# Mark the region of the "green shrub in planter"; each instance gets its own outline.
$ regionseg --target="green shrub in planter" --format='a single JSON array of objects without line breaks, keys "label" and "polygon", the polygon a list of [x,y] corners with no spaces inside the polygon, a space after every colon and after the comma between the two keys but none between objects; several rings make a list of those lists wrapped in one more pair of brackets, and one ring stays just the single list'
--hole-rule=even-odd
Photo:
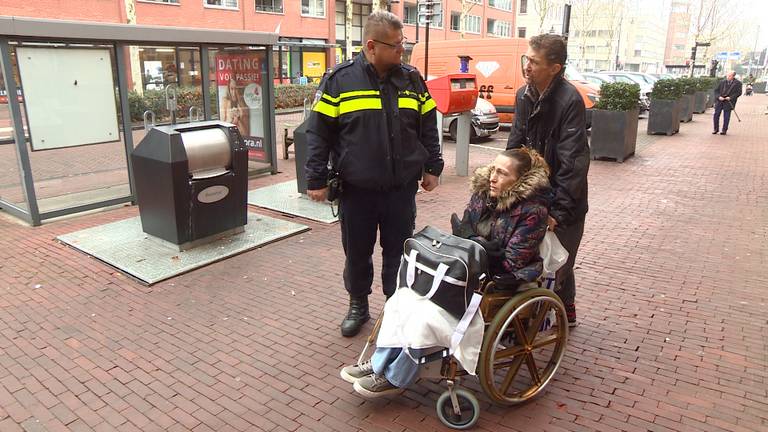
[{"label": "green shrub in planter", "polygon": [[681,105],[679,101],[683,94],[683,88],[678,79],[660,79],[655,83],[652,91],[647,130],[648,135],[661,133],[671,135],[679,131],[679,127],[681,112]]},{"label": "green shrub in planter", "polygon": [[640,94],[640,88],[638,84],[633,84],[616,82],[601,84],[601,96],[593,111],[592,118],[592,130],[590,146],[591,157],[595,159],[600,158],[611,158],[620,162],[635,153],[638,122],[638,101]]},{"label": "green shrub in planter", "polygon": [[714,78],[706,77],[698,77],[694,78],[696,89],[694,96],[693,113],[703,113],[706,111],[708,98],[708,94],[714,86]]},{"label": "green shrub in planter", "polygon": [[682,88],[683,94],[687,94],[691,95],[694,94],[697,89],[698,82],[695,78],[687,77],[678,78],[678,82],[679,82]]},{"label": "green shrub in planter", "polygon": [[318,86],[315,84],[300,85],[296,84],[287,84],[283,85],[275,85],[275,108],[279,109],[284,108],[302,107],[305,99],[313,100]]},{"label": "green shrub in planter", "polygon": [[683,92],[682,86],[677,79],[660,79],[654,84],[651,96],[651,100],[665,100],[676,101],[682,96]]},{"label": "green shrub in planter", "polygon": [[684,92],[681,97],[680,102],[682,106],[681,110],[680,121],[683,122],[690,122],[692,119],[694,104],[694,96],[696,89],[696,81],[694,78],[686,77],[677,78]]},{"label": "green shrub in planter", "polygon": [[596,109],[612,111],[629,111],[637,108],[640,92],[640,88],[638,84],[634,84],[618,82],[602,83],[600,91],[600,98],[595,107]]}]

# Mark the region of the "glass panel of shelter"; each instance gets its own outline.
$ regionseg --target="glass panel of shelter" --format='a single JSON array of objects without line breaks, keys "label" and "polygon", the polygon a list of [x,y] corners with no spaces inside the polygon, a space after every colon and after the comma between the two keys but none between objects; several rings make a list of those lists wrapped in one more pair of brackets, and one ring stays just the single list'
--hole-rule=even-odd
[{"label": "glass panel of shelter", "polygon": [[[60,71],[67,67],[61,61],[66,55],[57,56],[50,53],[92,53],[106,62],[107,76],[111,73],[112,84],[102,83],[113,90],[103,100],[113,100],[116,114],[106,129],[114,128],[116,133],[99,140],[81,143],[74,141],[62,146],[45,146],[42,122],[32,122],[32,126],[26,125],[31,112],[36,112],[39,119],[49,116],[58,117],[67,107],[82,106],[84,114],[89,111],[89,107],[77,101],[57,99],[52,91],[42,100],[41,107],[32,107],[32,87],[25,91],[25,86],[34,86],[40,91],[40,79],[35,79],[32,68],[20,68],[18,62],[14,61],[14,72],[19,75],[18,83],[23,103],[21,109],[28,138],[26,143],[36,198],[40,213],[52,212],[76,206],[129,196],[128,174],[123,137],[121,133],[116,64],[112,45],[54,43],[46,41],[11,41],[11,53],[15,60],[21,48],[34,55],[35,59],[47,62]],[[65,134],[68,124],[61,124],[61,134]],[[18,167],[18,161],[15,156],[10,161]],[[94,128],[104,126],[98,122],[93,124]],[[76,72],[88,75],[88,69]],[[95,120],[95,111],[99,108],[90,108]],[[85,114],[86,120],[92,118]]]},{"label": "glass panel of shelter", "polygon": [[[5,202],[28,212],[28,208],[22,186],[22,180],[15,140],[15,132],[10,111],[9,96],[6,87],[2,68],[0,71],[0,202]],[[20,91],[16,98],[23,103]],[[16,82],[18,87],[18,77],[15,75]],[[24,111],[22,105],[22,117],[24,117]],[[12,59],[15,65],[15,54]]]}]

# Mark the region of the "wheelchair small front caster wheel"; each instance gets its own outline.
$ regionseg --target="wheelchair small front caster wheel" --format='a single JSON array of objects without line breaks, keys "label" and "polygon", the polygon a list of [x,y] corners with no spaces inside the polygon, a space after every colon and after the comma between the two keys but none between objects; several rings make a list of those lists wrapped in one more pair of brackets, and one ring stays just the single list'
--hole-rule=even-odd
[{"label": "wheelchair small front caster wheel", "polygon": [[450,396],[450,391],[445,391],[438,399],[436,405],[437,416],[443,424],[451,428],[461,430],[466,430],[472,428],[478,421],[480,414],[480,408],[477,398],[471,393],[462,389],[456,389],[455,392],[460,410],[459,414],[456,413]]}]

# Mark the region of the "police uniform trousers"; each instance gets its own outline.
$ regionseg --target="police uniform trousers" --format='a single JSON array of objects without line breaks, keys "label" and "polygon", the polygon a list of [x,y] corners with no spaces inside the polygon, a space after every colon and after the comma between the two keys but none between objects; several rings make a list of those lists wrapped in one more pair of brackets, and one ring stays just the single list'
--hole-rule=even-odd
[{"label": "police uniform trousers", "polygon": [[578,249],[584,232],[585,218],[583,217],[572,225],[566,226],[558,224],[555,228],[555,233],[558,239],[569,254],[568,260],[558,271],[557,277],[559,281],[556,293],[566,306],[575,304],[575,288],[576,288],[574,271],[573,270]]},{"label": "police uniform trousers", "polygon": [[346,289],[351,297],[362,297],[370,294],[373,280],[373,263],[372,258],[378,232],[382,252],[382,268],[381,275],[384,294],[388,297],[392,295],[396,288],[396,279],[405,240],[413,235],[416,212],[415,197],[418,187],[418,181],[413,181],[402,186],[386,190],[376,190],[360,188],[345,183],[339,205],[339,213],[343,247],[346,257],[343,277]]}]

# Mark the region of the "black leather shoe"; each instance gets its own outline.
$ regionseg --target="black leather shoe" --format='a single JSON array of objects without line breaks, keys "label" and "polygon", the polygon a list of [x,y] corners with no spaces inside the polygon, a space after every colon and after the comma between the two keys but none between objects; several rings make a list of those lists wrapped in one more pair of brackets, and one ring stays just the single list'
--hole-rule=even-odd
[{"label": "black leather shoe", "polygon": [[718,131],[716,130],[711,133],[713,134],[718,134]]},{"label": "black leather shoe", "polygon": [[370,319],[368,301],[367,295],[362,297],[351,297],[348,313],[341,324],[341,332],[343,337],[352,337],[358,334],[362,326]]},{"label": "black leather shoe", "polygon": [[720,135],[726,135],[726,131],[722,131],[721,133],[720,131]]}]

